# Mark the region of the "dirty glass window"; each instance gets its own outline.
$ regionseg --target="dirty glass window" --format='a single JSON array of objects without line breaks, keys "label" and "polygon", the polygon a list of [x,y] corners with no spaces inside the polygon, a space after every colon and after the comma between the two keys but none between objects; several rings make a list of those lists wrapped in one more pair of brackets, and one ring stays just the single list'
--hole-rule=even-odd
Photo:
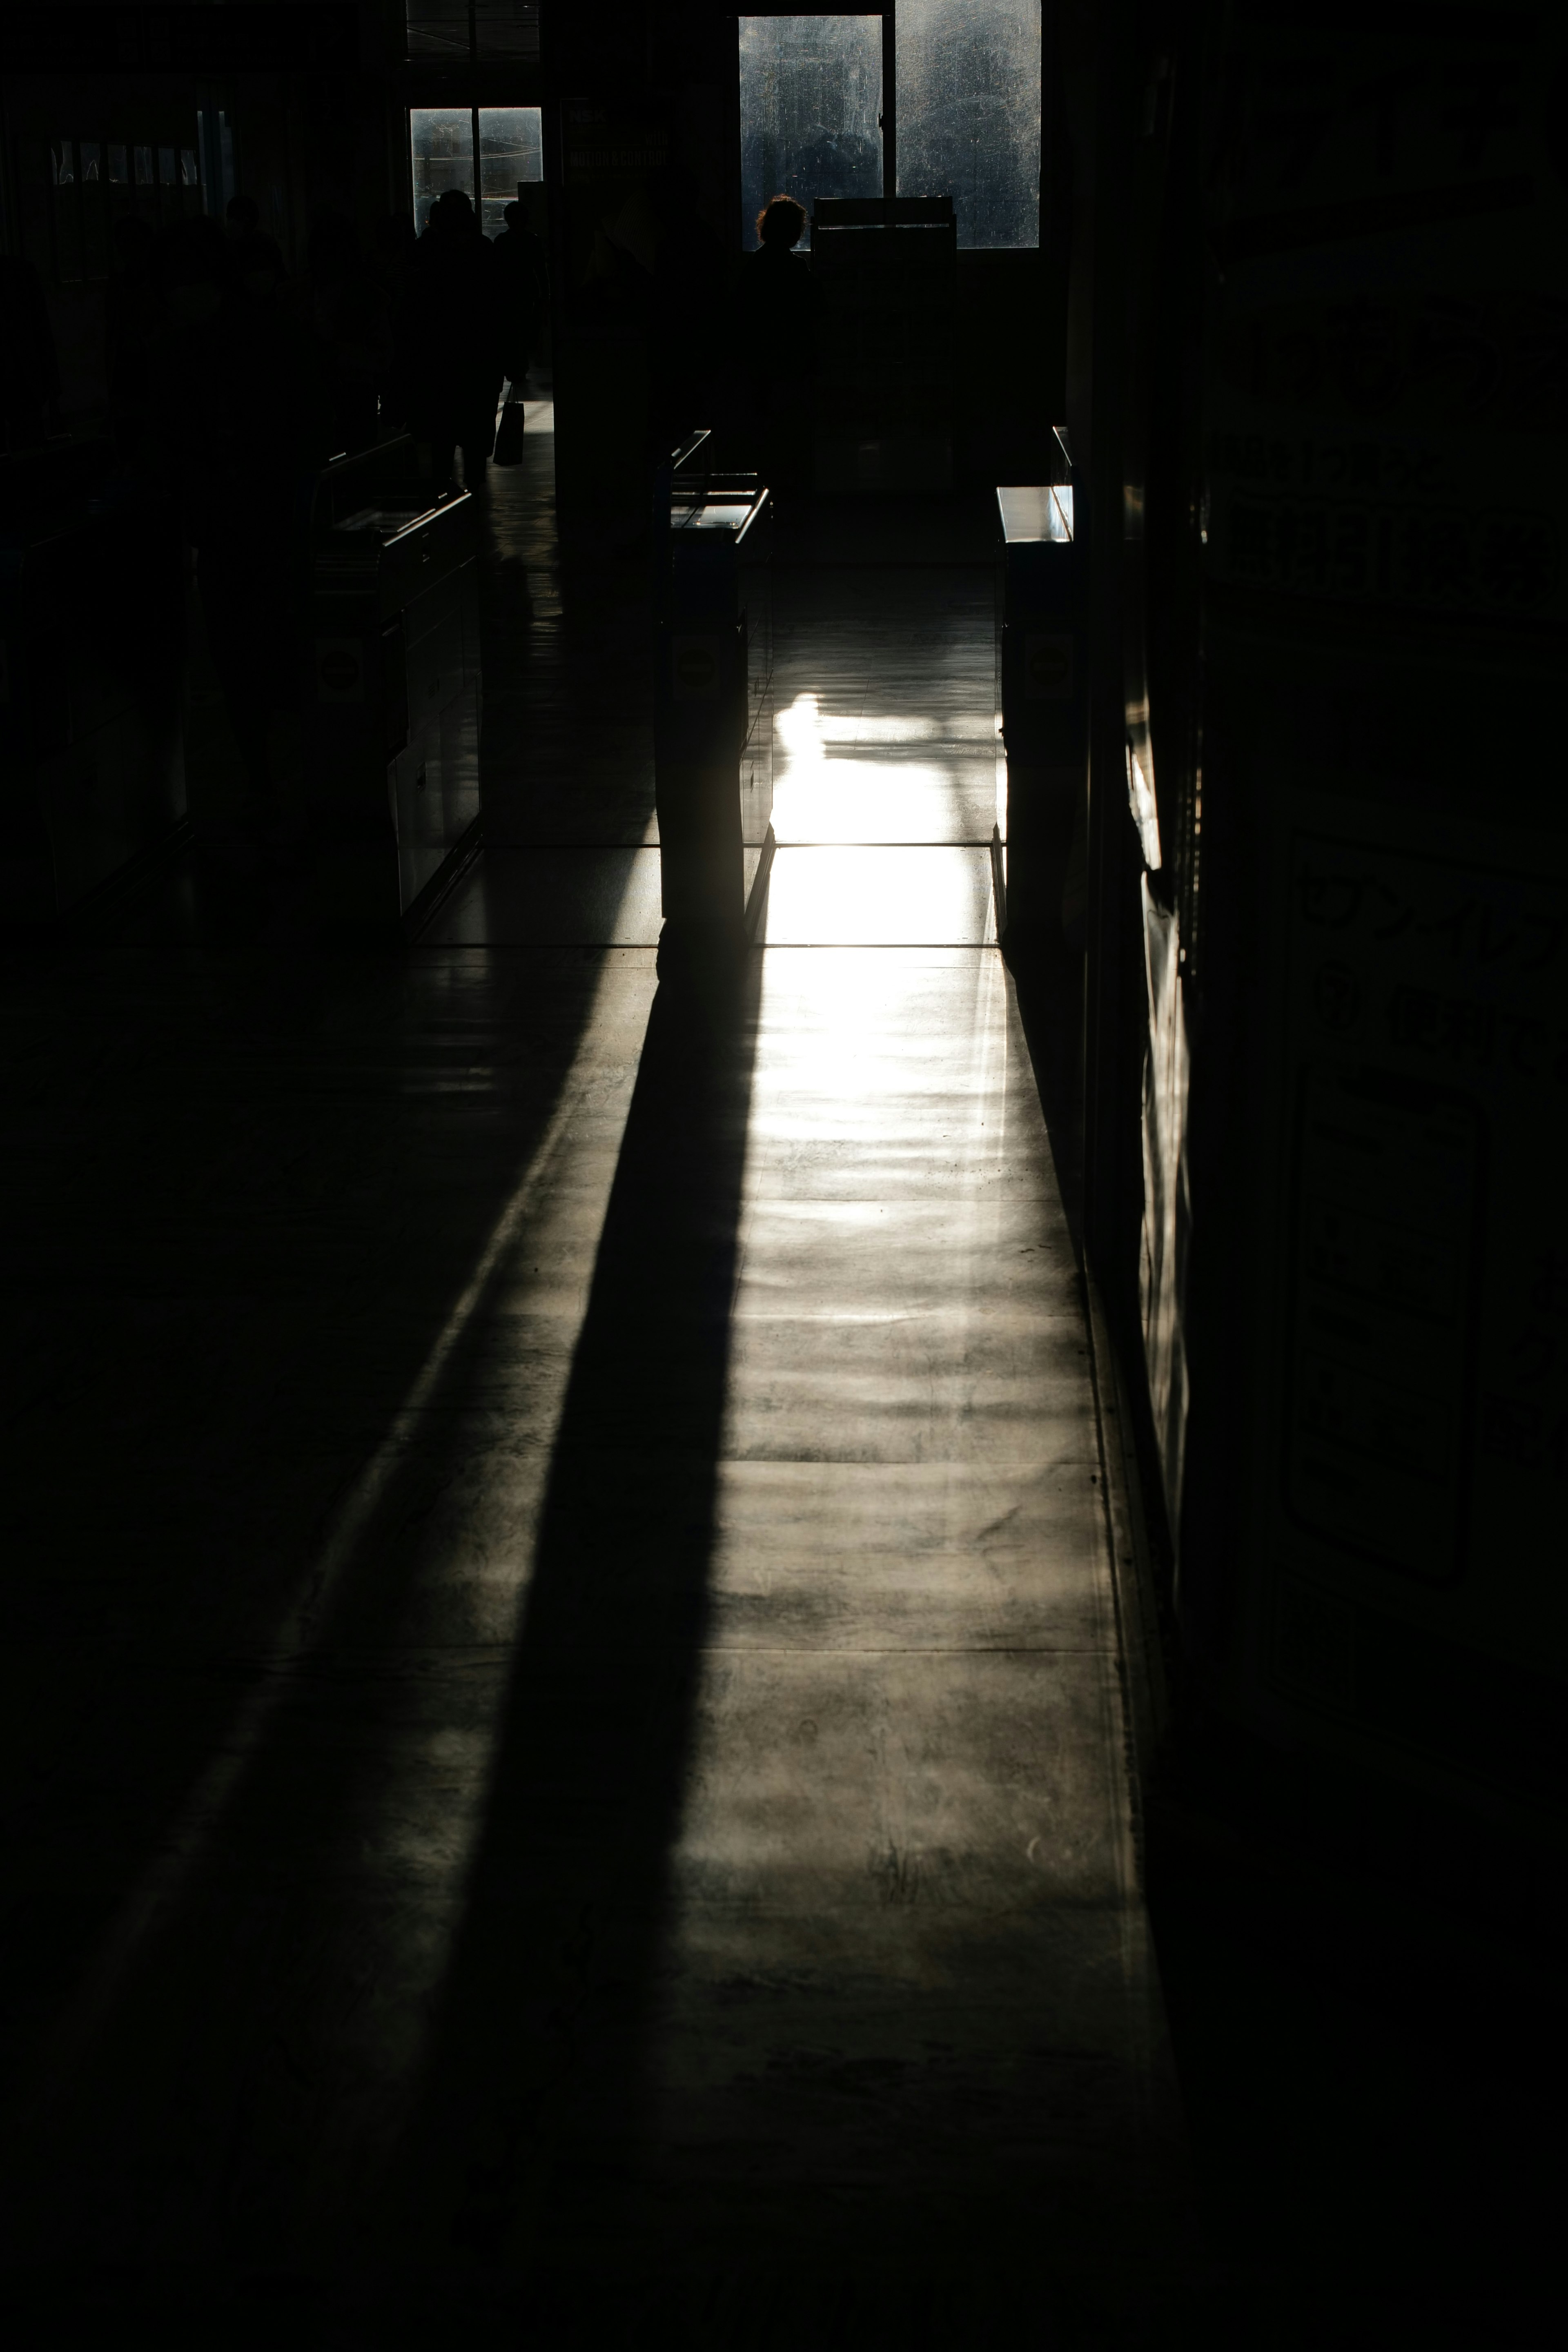
[{"label": "dirty glass window", "polygon": [[899,0],[896,23],[897,181],[900,194],[953,196],[960,248],[1036,247],[1038,242],[1041,96],[1041,0]]},{"label": "dirty glass window", "polygon": [[740,49],[742,245],[749,251],[756,243],[754,217],[772,196],[787,193],[809,209],[819,196],[879,197],[882,193],[881,92],[882,41],[880,16],[740,17]]},{"label": "dirty glass window", "polygon": [[517,198],[519,183],[542,179],[542,112],[538,107],[516,108],[413,109],[409,115],[415,223],[423,231],[434,201],[449,188],[460,188],[478,203],[484,234],[492,238],[503,232],[505,205]]},{"label": "dirty glass window", "polygon": [[542,113],[538,107],[526,108],[480,108],[478,113],[480,164],[481,225],[486,236],[493,238],[504,232],[504,205],[518,199],[518,183],[542,180]]},{"label": "dirty glass window", "polygon": [[472,198],[475,194],[473,121],[470,108],[410,110],[414,214],[416,230],[424,231],[434,201],[450,188],[461,188]]}]

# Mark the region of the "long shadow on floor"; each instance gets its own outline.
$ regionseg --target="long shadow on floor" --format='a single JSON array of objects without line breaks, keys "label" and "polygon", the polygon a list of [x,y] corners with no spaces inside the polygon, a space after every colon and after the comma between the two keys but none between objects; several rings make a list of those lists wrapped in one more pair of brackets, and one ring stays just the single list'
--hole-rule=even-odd
[{"label": "long shadow on floor", "polygon": [[[237,2004],[232,1956],[195,1982],[174,1964],[190,1941],[183,1912],[171,1950],[169,1907],[142,1902],[190,1801],[279,1677],[278,1654],[342,1505],[417,1376],[569,1081],[596,993],[598,956],[548,958],[540,962],[371,965],[294,975],[287,1003],[263,971],[125,958],[36,978],[36,1118],[53,1122],[50,1148],[10,1167],[0,1285],[12,1305],[22,1386],[7,1446],[13,1546],[4,1606],[8,1854],[4,2000],[14,2096],[59,2095],[64,2041],[75,2048],[80,1996],[130,2069],[140,2212],[176,2137],[159,2104],[200,2042],[196,2020]],[[71,2096],[62,2162],[69,2248],[115,2239],[117,2227],[85,2185],[105,2163],[112,2093],[90,2069]],[[266,1789],[291,1718],[281,1693],[249,1774],[187,1878],[199,1890]],[[136,1995],[142,1979],[180,1988],[187,2004],[174,2021]],[[379,1561],[355,1557],[345,1585],[384,1588]],[[58,2232],[13,2239],[6,2251],[40,2258]]]},{"label": "long shadow on floor", "polygon": [[761,959],[753,955],[739,994],[664,983],[656,998],[553,1457],[528,1599],[463,1925],[445,1988],[424,2105],[409,2137],[393,2203],[395,2264],[412,2261],[425,2281],[475,2267],[521,2280],[542,2261],[590,2276],[612,2267],[627,2229],[641,2146],[669,1853],[679,1830],[705,1631]]}]

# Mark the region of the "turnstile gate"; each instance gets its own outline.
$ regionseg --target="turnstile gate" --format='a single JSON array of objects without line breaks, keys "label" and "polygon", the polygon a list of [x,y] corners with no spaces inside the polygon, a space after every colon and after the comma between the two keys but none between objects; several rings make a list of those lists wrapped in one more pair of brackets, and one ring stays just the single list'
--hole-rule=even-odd
[{"label": "turnstile gate", "polygon": [[420,479],[414,440],[405,436],[329,467],[319,478],[312,526],[306,740],[313,833],[340,898],[331,914],[332,928],[385,930],[414,919],[474,837],[479,812],[479,740],[481,690],[475,503],[468,492]]}]

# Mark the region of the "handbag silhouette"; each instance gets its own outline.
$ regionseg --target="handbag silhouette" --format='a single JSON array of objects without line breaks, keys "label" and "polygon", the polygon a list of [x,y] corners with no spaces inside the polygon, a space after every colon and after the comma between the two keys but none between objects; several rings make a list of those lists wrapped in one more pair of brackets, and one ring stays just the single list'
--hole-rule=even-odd
[{"label": "handbag silhouette", "polygon": [[519,465],[522,457],[525,417],[523,402],[510,398],[503,406],[496,436],[492,461],[497,466]]}]

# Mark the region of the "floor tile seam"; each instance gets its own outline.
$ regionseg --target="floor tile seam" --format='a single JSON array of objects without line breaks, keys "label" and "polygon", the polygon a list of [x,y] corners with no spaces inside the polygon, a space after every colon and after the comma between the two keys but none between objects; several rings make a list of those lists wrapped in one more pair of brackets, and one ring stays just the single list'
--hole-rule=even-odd
[{"label": "floor tile seam", "polygon": [[[415,1663],[401,1670],[374,1657],[302,1657],[287,1654],[199,1654],[174,1661],[163,1655],[163,1672],[151,1675],[153,1684],[183,1690],[193,1681],[226,1686],[260,1675],[333,1689],[357,1685],[377,1690],[392,1687],[424,1693],[432,1690],[430,1661],[437,1670],[450,1655],[456,1678],[476,1672],[510,1673],[515,1665],[519,1646],[515,1643],[453,1647],[448,1654],[427,1646],[403,1654]],[[697,1657],[817,1658],[821,1659],[1015,1657],[1079,1658],[1101,1663],[1118,1654],[1116,1643],[986,1640],[869,1643],[728,1640],[720,1638],[699,1643]],[[680,1637],[651,1635],[629,1646],[599,1635],[571,1645],[564,1657],[577,1663],[598,1656],[685,1650]],[[145,1667],[160,1661],[131,1652],[129,1645],[104,1644],[101,1664],[116,1658]],[[26,1645],[52,1654],[62,1642]]]},{"label": "floor tile seam", "polygon": [[[971,788],[976,788],[1002,742],[989,724],[959,726],[960,713],[952,714],[953,725],[939,732],[931,720],[932,732],[921,735],[854,737],[841,730],[886,716],[907,725],[906,714],[874,713],[853,719],[832,709],[823,711],[819,695],[820,769],[886,770],[889,783],[940,757],[975,772]],[[783,747],[775,754],[778,782],[805,784],[820,772],[817,754],[803,764]]]},{"label": "floor tile seam", "polygon": [[[769,1311],[764,1298],[742,1308],[740,1298],[745,1292],[784,1287],[788,1276],[768,1284],[763,1269],[750,1262],[742,1266],[731,1323],[745,1322],[759,1331],[771,1328],[783,1337],[836,1328],[873,1330],[952,1323],[960,1317],[995,1333],[998,1339],[1016,1339],[1022,1333],[1038,1331],[1044,1336],[1081,1329],[1081,1324],[1067,1307],[1037,1312],[1025,1308],[1005,1317],[995,1305],[996,1286],[988,1290],[983,1298],[968,1286],[955,1284],[950,1296],[901,1306],[822,1307],[819,1310],[793,1313]],[[556,1288],[568,1277],[563,1275],[546,1288]]]},{"label": "floor tile seam", "polygon": [[[793,948],[795,953],[805,950],[813,955],[885,955],[889,947],[902,951],[935,950],[942,955],[995,955],[995,939],[759,939],[753,949],[759,956],[768,948]],[[929,849],[941,849],[943,842],[925,842]]]},{"label": "floor tile seam", "polygon": [[[739,1309],[731,1319],[733,1374],[752,1393],[771,1380],[786,1391],[816,1379],[826,1391],[874,1378],[887,1383],[886,1412],[896,1412],[912,1386],[922,1386],[937,1409],[966,1400],[976,1387],[1007,1392],[1009,1418],[1018,1411],[1050,1411],[1053,1418],[1093,1412],[1092,1396],[1070,1394],[1047,1406],[1053,1392],[1077,1390],[1077,1369],[1062,1350],[1071,1344],[1071,1326],[1018,1322],[997,1328],[983,1312],[956,1309],[783,1318]],[[711,1329],[710,1320],[694,1315],[684,1328]],[[1002,1410],[1000,1398],[982,1408],[991,1419]]]},{"label": "floor tile seam", "polygon": [[[538,948],[574,948],[586,951],[593,948],[641,948],[651,953],[659,946],[657,939],[441,939],[432,945],[486,955],[528,955]],[[866,952],[907,952],[911,948],[942,948],[942,951],[962,948],[995,948],[995,939],[765,939],[757,943],[758,948],[792,948],[816,952],[841,948],[858,948]]]},{"label": "floor tile seam", "polygon": [[[999,1477],[1029,1478],[1044,1483],[1066,1476],[1076,1477],[1099,1458],[1096,1438],[1092,1433],[1081,1454],[1073,1448],[1050,1457],[1032,1456],[1021,1464],[1016,1458],[994,1460],[981,1450],[968,1455],[925,1453],[911,1456],[890,1454],[848,1454],[843,1455],[761,1452],[721,1446],[713,1457],[715,1470],[721,1474],[739,1469],[758,1468],[845,1472],[862,1470],[892,1472],[900,1469],[931,1470],[939,1465],[952,1472],[978,1475],[993,1472]],[[1031,1412],[1028,1425],[1038,1428],[1038,1416]]]},{"label": "floor tile seam", "polygon": [[[103,1654],[117,1657],[153,1654],[173,1678],[183,1681],[192,1674],[226,1677],[254,1672],[288,1672],[332,1682],[353,1674],[419,1685],[421,1661],[479,1666],[509,1665],[518,1654],[518,1636],[490,1641],[391,1641],[381,1646],[362,1643],[342,1648],[288,1650],[214,1643],[211,1648],[175,1649],[166,1639],[141,1653],[133,1641],[103,1641]],[[1102,1658],[1118,1651],[1114,1635],[1102,1640],[1047,1641],[963,1641],[868,1643],[784,1642],[735,1643],[704,1640],[700,1648],[742,1646],[757,1654],[1057,1654]],[[61,1634],[16,1639],[16,1648],[46,1653],[81,1648],[81,1637]],[[573,1656],[617,1648],[615,1637],[596,1632],[570,1645]],[[1026,1604],[1014,1602],[1006,1604],[1016,1612]],[[645,1643],[627,1645],[635,1654]]]},{"label": "floor tile seam", "polygon": [[994,845],[991,837],[966,836],[954,838],[889,839],[827,838],[798,839],[778,835],[775,829],[775,854],[790,851],[813,850],[836,851],[851,850],[879,853],[888,850],[988,851]]},{"label": "floor tile seam", "polygon": [[414,940],[414,950],[420,955],[593,955],[600,950],[629,950],[639,955],[657,955],[659,941],[655,939],[434,939],[430,940]]},{"label": "floor tile seam", "polygon": [[700,1647],[700,1656],[739,1655],[760,1657],[868,1658],[874,1657],[1079,1657],[1100,1662],[1116,1654],[1115,1643],[1068,1643],[988,1641],[871,1644],[794,1643],[753,1643],[719,1640],[703,1642]]},{"label": "floor tile seam", "polygon": [[[857,1196],[811,1189],[805,1183],[784,1186],[793,1164],[788,1149],[781,1145],[765,1155],[754,1152],[742,1200],[746,1206],[767,1202],[810,1202],[816,1205],[834,1205],[841,1199],[852,1202]],[[1058,1198],[1046,1173],[1035,1178],[1029,1171],[1014,1177],[997,1196],[1012,1202],[1033,1202],[1046,1206]],[[929,1181],[911,1179],[910,1198],[935,1204],[949,1201],[956,1207],[973,1201],[975,1195],[968,1186],[945,1189]],[[811,1166],[801,1169],[801,1177],[820,1175],[820,1168]],[[846,1145],[846,1154],[854,1147]]]},{"label": "floor tile seam", "polygon": [[[950,558],[896,558],[775,557],[771,567],[775,573],[843,572],[900,574],[924,574],[931,572],[969,573],[994,573],[998,562],[995,556],[971,556]],[[868,633],[877,625],[868,624]]]},{"label": "floor tile seam", "polygon": [[[637,941],[595,941],[544,940],[515,943],[515,951],[560,956],[597,952],[649,958],[657,949]],[[409,942],[405,953],[420,957],[491,952],[489,942],[424,938]],[[496,1028],[505,1027],[507,1015],[503,1013],[492,1016]]]},{"label": "floor tile seam", "polygon": [[[900,952],[932,949],[947,951],[994,950],[995,940],[952,939],[836,940],[821,940],[765,939],[757,942],[759,951],[786,950],[798,952],[838,951],[848,949],[863,952]],[[595,944],[587,942],[567,944]]]}]

